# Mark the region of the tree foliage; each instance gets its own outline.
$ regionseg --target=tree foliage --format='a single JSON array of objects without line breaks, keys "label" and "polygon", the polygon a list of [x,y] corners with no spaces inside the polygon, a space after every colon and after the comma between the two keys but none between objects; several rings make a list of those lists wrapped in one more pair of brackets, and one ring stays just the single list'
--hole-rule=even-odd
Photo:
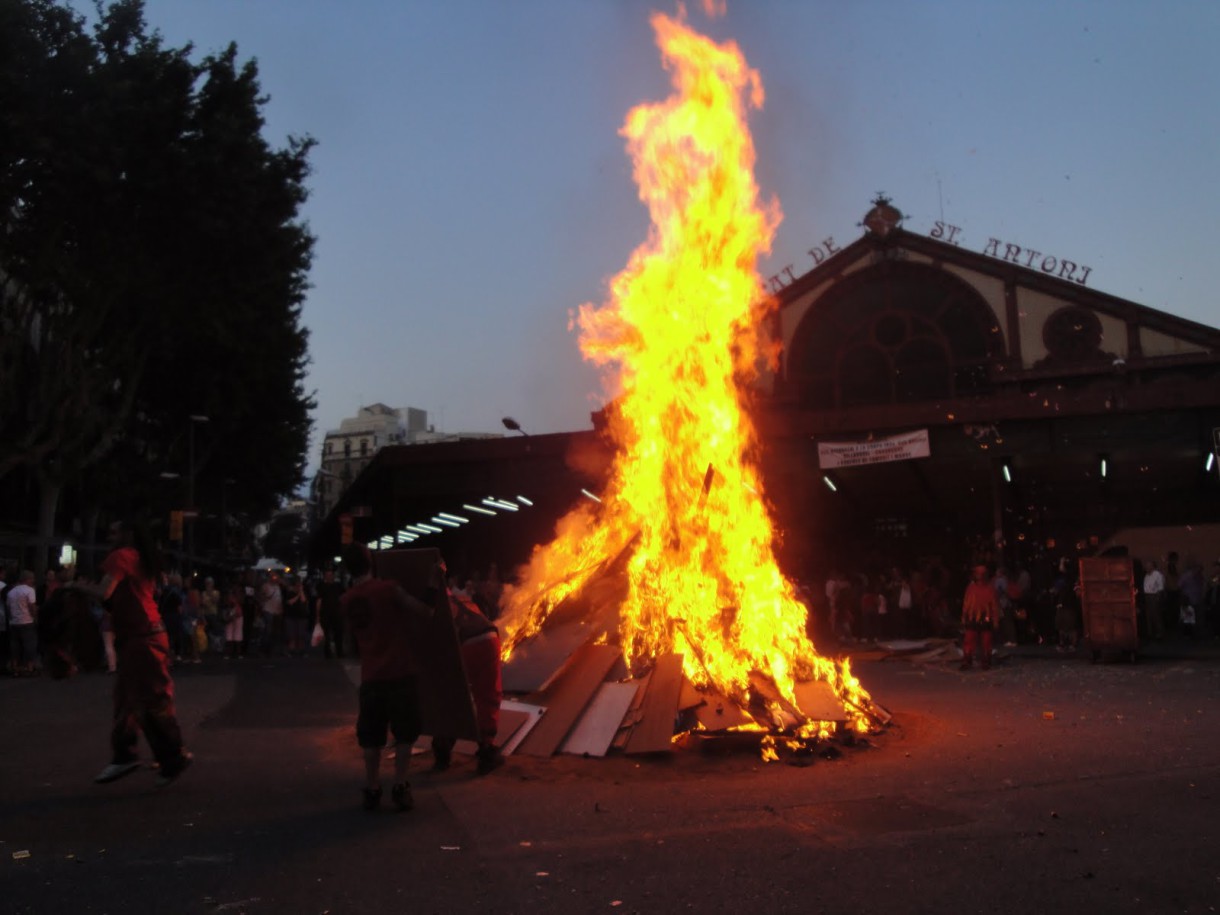
[{"label": "tree foliage", "polygon": [[272,518],[262,544],[263,555],[276,558],[291,568],[295,568],[304,562],[307,533],[304,518],[296,512],[281,512]]},{"label": "tree foliage", "polygon": [[76,484],[121,512],[164,507],[123,504],[134,496],[183,506],[184,496],[151,483],[167,471],[188,475],[190,415],[209,417],[194,429],[197,501],[212,501],[228,479],[229,510],[266,511],[301,483],[313,400],[304,387],[309,338],[300,318],[314,241],[301,216],[312,140],[292,137],[275,149],[264,139],[264,106],[255,61],[240,61],[235,45],[195,62],[191,45],[173,49],[145,24],[143,0],[122,0],[97,9],[93,24],[57,0],[0,0],[0,479],[15,474],[38,478],[45,492]]}]

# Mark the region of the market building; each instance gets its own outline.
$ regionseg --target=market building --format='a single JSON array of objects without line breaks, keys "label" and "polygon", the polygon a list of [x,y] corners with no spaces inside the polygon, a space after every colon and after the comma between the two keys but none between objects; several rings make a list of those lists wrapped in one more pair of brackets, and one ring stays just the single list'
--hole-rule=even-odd
[{"label": "market building", "polygon": [[[779,304],[772,327],[784,353],[777,371],[762,380],[756,406],[767,491],[782,539],[781,556],[795,575],[814,576],[837,562],[859,563],[865,557],[905,564],[936,553],[952,566],[985,543],[999,562],[1089,555],[1133,531],[1220,523],[1220,480],[1213,464],[1220,419],[1220,330],[1089,288],[1091,267],[991,237],[970,250],[957,227],[939,221],[928,236],[905,230],[898,209],[880,196],[865,217],[862,237],[841,248],[830,238],[810,251],[815,266],[801,276],[789,268],[769,281]],[[493,561],[506,570],[525,558],[575,500],[595,493],[610,456],[596,431],[384,448],[364,470],[315,532],[316,557],[335,554],[344,535],[389,544],[434,545],[475,569]],[[520,496],[529,501],[451,527],[432,524],[435,514]],[[418,521],[441,529],[434,531],[402,533]]]}]

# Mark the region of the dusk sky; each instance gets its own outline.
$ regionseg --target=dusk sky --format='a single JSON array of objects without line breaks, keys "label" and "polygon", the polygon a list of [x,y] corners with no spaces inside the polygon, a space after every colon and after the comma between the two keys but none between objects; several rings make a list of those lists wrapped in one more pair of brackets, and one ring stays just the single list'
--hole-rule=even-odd
[{"label": "dusk sky", "polygon": [[[530,434],[584,429],[603,398],[598,375],[582,362],[567,316],[583,302],[604,302],[607,283],[647,235],[647,215],[636,194],[619,128],[631,106],[671,94],[647,16],[653,8],[673,15],[675,4],[629,0],[331,0],[146,0],[147,19],[172,45],[192,41],[200,54],[237,42],[240,59],[256,58],[268,97],[266,139],[279,148],[290,134],[316,138],[305,216],[318,240],[304,322],[312,330],[310,385],[318,400],[309,466],[316,466],[322,434],[365,403],[423,407],[439,431],[503,431],[499,418],[513,415]],[[763,274],[811,269],[809,249],[830,236],[840,248],[857,239],[872,197],[883,190],[906,215],[906,229],[928,235],[938,219],[959,227],[962,247],[981,252],[990,236],[1090,266],[1089,287],[1210,325],[1220,323],[1214,279],[1220,195],[1220,83],[1213,60],[1220,37],[1220,2],[1114,0],[1003,3],[984,0],[729,0],[727,16],[710,21],[693,2],[688,19],[699,32],[736,41],[765,84],[766,104],[752,118],[761,194],[777,197],[785,215]]]}]

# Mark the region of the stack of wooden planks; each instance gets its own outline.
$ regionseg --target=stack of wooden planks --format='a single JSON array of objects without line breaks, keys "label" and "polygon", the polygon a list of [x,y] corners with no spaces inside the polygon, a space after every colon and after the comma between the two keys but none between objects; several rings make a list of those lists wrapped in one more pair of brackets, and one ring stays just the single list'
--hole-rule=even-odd
[{"label": "stack of wooden planks", "polygon": [[[721,695],[695,688],[684,676],[680,654],[659,656],[649,671],[636,679],[628,676],[618,647],[592,638],[571,650],[572,631],[562,629],[541,634],[522,652],[515,653],[504,672],[505,687],[518,695],[504,704],[524,717],[502,719],[500,742],[506,751],[539,758],[561,753],[600,757],[615,751],[630,755],[667,753],[674,749],[676,737],[691,729],[711,734],[773,725],[766,714],[753,714]],[[845,709],[825,682],[801,683],[787,723],[806,717],[845,724]],[[518,733],[504,735],[511,728]]]}]

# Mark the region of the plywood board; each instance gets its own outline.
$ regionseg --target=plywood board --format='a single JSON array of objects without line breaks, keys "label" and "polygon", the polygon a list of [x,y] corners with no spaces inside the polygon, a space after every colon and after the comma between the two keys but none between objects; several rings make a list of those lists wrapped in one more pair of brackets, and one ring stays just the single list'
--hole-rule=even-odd
[{"label": "plywood board", "polygon": [[525,755],[550,756],[555,752],[586,708],[620,653],[616,646],[585,644],[576,653],[547,690],[534,696],[537,702],[548,708],[542,719],[521,744],[518,751]]},{"label": "plywood board", "polygon": [[679,699],[678,708],[681,711],[692,709],[704,703],[705,697],[688,679],[684,678],[682,682],[682,686]]},{"label": "plywood board", "polygon": [[640,719],[643,699],[647,692],[647,688],[653,672],[649,671],[642,677],[631,681],[637,684],[637,691],[612,744],[615,749],[622,750],[625,746],[633,727]]},{"label": "plywood board", "polygon": [[[540,713],[536,714],[524,711],[505,709],[502,706],[499,717],[499,724],[494,744],[502,750],[510,741],[521,727],[532,720],[537,720]],[[456,741],[453,749],[455,753],[470,756],[475,754],[478,748],[478,743],[471,740],[464,739]],[[425,736],[416,745],[430,751],[432,738]]]},{"label": "plywood board", "polygon": [[703,695],[704,704],[695,709],[696,718],[706,731],[720,731],[753,723],[754,719],[734,703],[716,692],[708,692]]},{"label": "plywood board", "polygon": [[532,693],[546,688],[581,645],[590,640],[593,634],[589,626],[579,621],[573,621],[560,624],[548,625],[546,629],[517,647],[502,670],[502,686],[504,691],[510,693]]},{"label": "plywood board", "polygon": [[513,700],[504,700],[501,704],[501,711],[502,715],[508,712],[517,712],[525,714],[526,718],[523,722],[501,747],[503,755],[512,755],[523,740],[539,722],[546,710],[544,707],[520,702]]},{"label": "plywood board", "polygon": [[677,709],[683,679],[682,668],[682,655],[662,655],[657,660],[641,708],[641,719],[632,730],[624,750],[629,754],[662,752],[671,750]]},{"label": "plywood board", "polygon": [[904,656],[908,660],[919,663],[928,663],[944,661],[959,661],[962,657],[962,650],[952,642],[946,640],[924,652],[916,655]]},{"label": "plywood board", "polygon": [[875,644],[877,648],[891,654],[900,654],[915,653],[925,650],[929,647],[929,640],[923,639],[921,640],[902,640],[880,641]]},{"label": "plywood board", "polygon": [[[424,733],[447,732],[456,738],[479,739],[473,704],[446,592],[442,589],[435,592],[433,615],[419,628],[420,650],[416,655],[421,669],[419,680],[421,714]],[[432,569],[442,557],[437,549],[383,550],[373,553],[375,574],[380,578],[396,580],[413,598],[424,599]]]},{"label": "plywood board", "polygon": [[497,747],[503,748],[522,726],[533,717],[529,712],[518,710],[506,709],[502,707],[499,716],[499,724],[494,742]]},{"label": "plywood board", "polygon": [[809,720],[835,722],[844,721],[848,718],[843,702],[837,697],[829,684],[825,681],[809,681],[795,684],[794,691],[798,709]]},{"label": "plywood board", "polygon": [[602,683],[588,707],[560,748],[563,753],[601,757],[606,754],[627,713],[638,691],[638,685],[635,681]]}]

